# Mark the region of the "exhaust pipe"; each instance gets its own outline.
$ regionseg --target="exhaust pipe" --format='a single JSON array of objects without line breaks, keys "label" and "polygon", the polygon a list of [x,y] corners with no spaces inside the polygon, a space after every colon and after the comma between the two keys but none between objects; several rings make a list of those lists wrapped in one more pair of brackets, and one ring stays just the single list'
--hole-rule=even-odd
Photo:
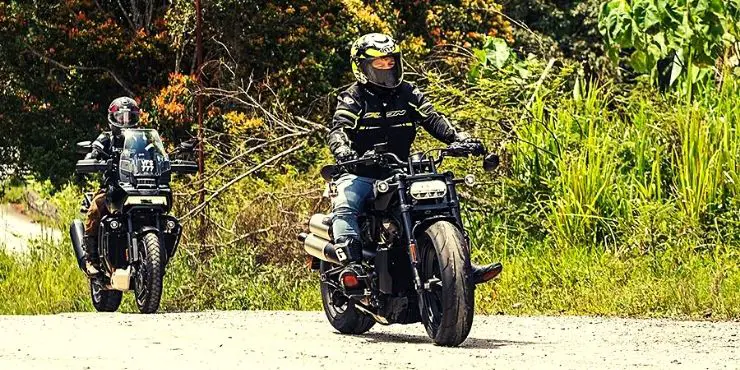
[{"label": "exhaust pipe", "polygon": [[312,216],[309,221],[309,232],[323,239],[328,240],[332,239],[330,235],[331,217],[324,214],[319,213]]},{"label": "exhaust pipe", "polygon": [[336,250],[333,244],[327,240],[317,236],[312,233],[306,234],[302,232],[299,236],[299,240],[302,240],[304,245],[304,249],[308,254],[321,260],[337,264],[341,264],[340,263],[336,255]]},{"label": "exhaust pipe", "polygon": [[85,265],[84,258],[85,254],[84,249],[84,228],[81,220],[75,218],[70,226],[70,235],[73,247],[78,264],[79,268],[83,271],[85,271]]},{"label": "exhaust pipe", "polygon": [[[302,232],[298,237],[299,241],[303,242],[305,251],[310,255],[324,261],[336,264],[341,264],[337,256],[335,246],[328,240],[322,238],[312,233],[307,234]],[[372,260],[377,254],[373,251],[363,249],[363,258],[366,260]]]}]

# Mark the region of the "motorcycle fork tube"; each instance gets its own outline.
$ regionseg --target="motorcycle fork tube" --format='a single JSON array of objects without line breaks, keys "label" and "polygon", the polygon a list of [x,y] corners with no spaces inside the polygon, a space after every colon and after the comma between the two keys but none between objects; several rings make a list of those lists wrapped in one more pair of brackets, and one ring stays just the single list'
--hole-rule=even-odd
[{"label": "motorcycle fork tube", "polygon": [[[468,234],[463,225],[460,208],[460,202],[456,190],[452,175],[448,173],[445,181],[447,185],[449,200],[450,200],[448,204],[450,204],[452,214],[455,219],[458,226],[463,235],[466,242],[467,253],[470,254],[470,242]],[[469,258],[466,259],[469,261]]]},{"label": "motorcycle fork tube", "polygon": [[[158,231],[159,231],[157,236],[158,236],[160,247],[165,249],[166,252],[166,245],[165,245],[163,229],[162,230],[161,223],[160,215],[158,212],[156,215],[156,227]],[[170,257],[166,254],[165,252],[165,257]]]},{"label": "motorcycle fork tube", "polygon": [[451,212],[457,223],[460,228],[463,229],[463,225],[461,216],[459,199],[456,191],[455,184],[452,180],[452,176],[448,174],[445,179],[447,187],[449,200],[448,204],[450,205]]},{"label": "motorcycle fork tube", "polygon": [[129,214],[127,217],[128,232],[129,248],[129,263],[137,262],[139,257],[138,254],[138,242],[135,236],[133,227],[132,216]]},{"label": "motorcycle fork tube", "polygon": [[414,279],[415,290],[421,294],[423,287],[418,269],[418,256],[415,237],[412,233],[413,229],[411,222],[410,210],[411,206],[407,203],[406,192],[406,184],[404,180],[400,180],[399,183],[398,192],[401,205],[401,216],[407,238],[407,243],[408,251],[411,262],[411,267]]}]

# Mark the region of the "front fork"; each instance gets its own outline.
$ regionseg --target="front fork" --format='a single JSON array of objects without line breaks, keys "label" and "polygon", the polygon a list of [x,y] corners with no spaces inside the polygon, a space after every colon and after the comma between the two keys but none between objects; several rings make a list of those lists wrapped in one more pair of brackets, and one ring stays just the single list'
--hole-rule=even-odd
[{"label": "front fork", "polygon": [[406,184],[402,180],[399,184],[398,193],[401,206],[401,217],[407,238],[407,246],[411,264],[411,269],[413,274],[415,291],[421,296],[422,295],[424,287],[420,277],[418,266],[418,252],[416,246],[416,240],[413,234],[413,227],[410,212],[410,207],[407,202],[406,191]]}]

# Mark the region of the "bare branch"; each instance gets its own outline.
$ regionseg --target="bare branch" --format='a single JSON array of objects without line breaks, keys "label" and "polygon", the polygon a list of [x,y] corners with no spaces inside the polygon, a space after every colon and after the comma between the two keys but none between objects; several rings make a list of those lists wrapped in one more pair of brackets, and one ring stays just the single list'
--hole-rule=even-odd
[{"label": "bare branch", "polygon": [[121,1],[119,0],[117,0],[119,7],[123,13],[124,16],[133,32],[136,32],[136,28],[134,24],[129,16],[127,12],[121,3]]},{"label": "bare branch", "polygon": [[131,10],[134,23],[136,27],[133,32],[139,31],[137,30],[142,27],[142,18],[138,8],[137,0],[130,0],[131,4]]},{"label": "bare branch", "polygon": [[247,155],[259,149],[263,148],[267,146],[288,138],[300,136],[305,135],[304,133],[295,133],[293,134],[287,134],[275,139],[268,141],[256,146],[252,147],[245,151],[233,157],[223,164],[218,168],[212,172],[210,172],[208,176],[203,178],[202,180],[198,180],[195,184],[207,181],[215,176],[228,166]]},{"label": "bare branch", "polygon": [[54,65],[64,70],[69,71],[76,69],[78,70],[95,71],[101,71],[107,73],[110,77],[114,79],[117,84],[122,88],[131,96],[135,96],[134,92],[130,90],[118,76],[111,70],[107,68],[103,67],[70,66],[57,61],[37,51],[27,44],[25,44],[26,47],[30,52],[46,62]]},{"label": "bare branch", "polygon": [[322,131],[327,132],[329,131],[328,127],[325,126],[309,120],[305,118],[298,116],[294,117],[298,120],[307,124],[314,128],[314,129]]},{"label": "bare branch", "polygon": [[253,173],[257,171],[271,163],[276,161],[301,148],[306,143],[303,142],[272,157],[253,167],[222,186],[212,194],[202,203],[195,207],[189,212],[180,218],[181,221],[185,220],[192,215],[199,212],[209,203],[221,195],[224,191]]}]

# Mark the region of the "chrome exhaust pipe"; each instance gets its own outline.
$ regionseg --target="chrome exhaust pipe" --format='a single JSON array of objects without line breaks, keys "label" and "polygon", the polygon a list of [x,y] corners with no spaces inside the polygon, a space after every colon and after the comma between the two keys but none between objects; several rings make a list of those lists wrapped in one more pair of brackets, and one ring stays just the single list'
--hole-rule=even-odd
[{"label": "chrome exhaust pipe", "polygon": [[306,234],[303,233],[299,235],[299,240],[302,240],[304,245],[304,249],[308,254],[321,260],[337,264],[341,264],[340,263],[336,255],[336,250],[333,244],[327,240],[317,236],[312,233]]},{"label": "chrome exhaust pipe", "polygon": [[319,213],[312,216],[309,221],[309,232],[323,239],[328,240],[332,240],[330,235],[331,217],[324,214]]},{"label": "chrome exhaust pipe", "polygon": [[[328,240],[322,238],[312,233],[306,234],[307,233],[302,233],[297,236],[299,241],[303,242],[304,250],[310,255],[324,261],[336,264],[341,264],[336,253],[336,247]],[[364,248],[362,252],[364,260],[371,260],[375,258],[376,252]]]},{"label": "chrome exhaust pipe", "polygon": [[70,226],[70,236],[72,244],[79,267],[82,271],[86,270],[84,258],[85,254],[84,249],[84,228],[81,220],[75,219]]}]

